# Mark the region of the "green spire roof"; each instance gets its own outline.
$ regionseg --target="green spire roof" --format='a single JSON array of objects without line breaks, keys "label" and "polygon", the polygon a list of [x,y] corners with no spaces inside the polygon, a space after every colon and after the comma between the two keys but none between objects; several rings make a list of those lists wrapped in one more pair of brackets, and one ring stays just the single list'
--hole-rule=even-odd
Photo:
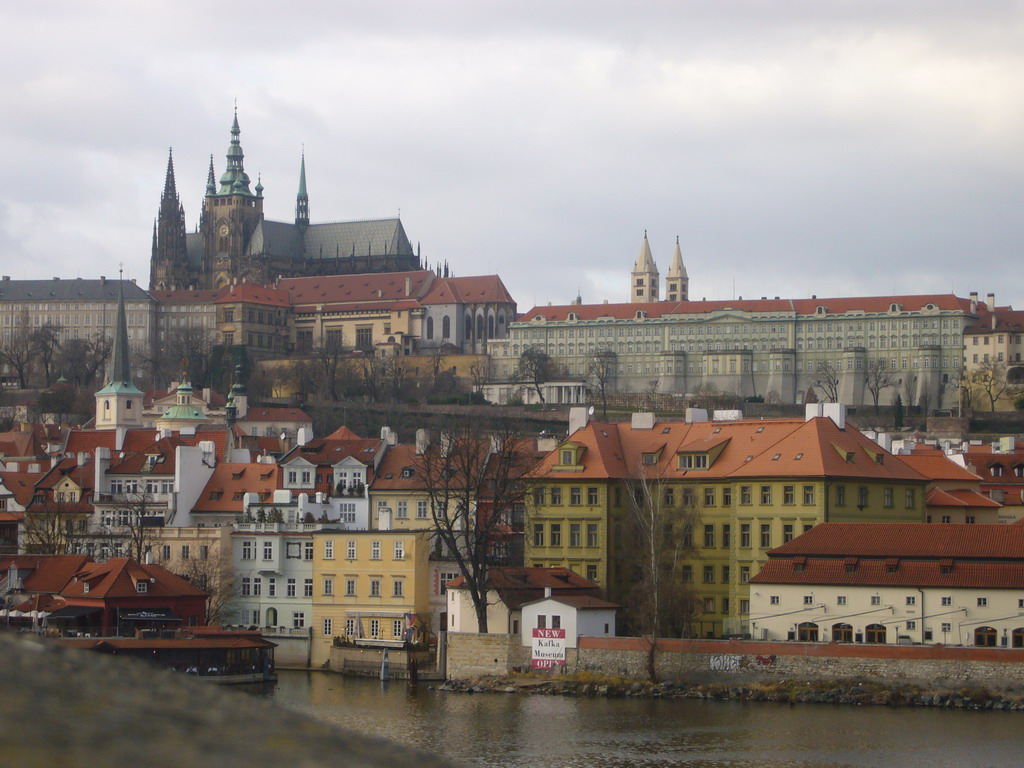
[{"label": "green spire roof", "polygon": [[217,191],[213,157],[211,153],[206,190],[206,196],[215,196]]},{"label": "green spire roof", "polygon": [[296,204],[296,224],[309,224],[309,203],[306,185],[306,175],[304,155],[304,150],[301,158],[299,187]]},{"label": "green spire roof", "polygon": [[240,144],[240,130],[237,117],[237,108],[236,108],[231,131],[232,136],[227,155],[227,167],[220,180],[220,194],[243,194],[252,197],[252,193],[249,187],[250,180],[244,169],[244,154]]},{"label": "green spire roof", "polygon": [[126,313],[124,299],[123,279],[119,279],[118,307],[112,351],[111,355],[112,367],[111,374],[106,386],[100,390],[100,394],[114,394],[118,393],[133,394],[143,394],[132,383],[130,361],[130,348],[128,340]]}]

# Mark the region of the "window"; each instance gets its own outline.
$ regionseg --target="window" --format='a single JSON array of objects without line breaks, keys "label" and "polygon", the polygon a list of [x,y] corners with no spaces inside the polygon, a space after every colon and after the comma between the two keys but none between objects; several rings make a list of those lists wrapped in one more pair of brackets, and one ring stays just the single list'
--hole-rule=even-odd
[{"label": "window", "polygon": [[301,629],[305,627],[305,616],[304,612],[292,612],[292,627],[296,629]]},{"label": "window", "polygon": [[858,506],[861,508],[867,507],[869,499],[869,494],[867,486],[858,486]]},{"label": "window", "polygon": [[276,578],[268,578],[268,596],[272,597],[276,596]]},{"label": "window", "polygon": [[186,560],[190,559],[190,545],[186,544],[181,546],[181,559]]},{"label": "window", "polygon": [[312,541],[308,541],[303,543],[303,560],[312,560],[314,552],[314,546]]},{"label": "window", "polygon": [[246,540],[242,542],[242,560],[250,560],[255,559],[255,542],[250,540]]},{"label": "window", "polygon": [[323,594],[326,596],[333,596],[333,578],[323,578]]},{"label": "window", "polygon": [[551,505],[562,505],[562,489],[554,485],[551,489]]},{"label": "window", "polygon": [[727,523],[722,525],[722,547],[727,549],[731,547],[731,524]]},{"label": "window", "polygon": [[400,560],[404,559],[404,540],[396,540],[394,543],[394,560]]},{"label": "window", "polygon": [[403,626],[403,622],[400,618],[392,621],[392,636],[397,639],[402,638],[404,633]]},{"label": "window", "polygon": [[598,525],[594,523],[587,523],[587,547],[598,547]]},{"label": "window", "polygon": [[589,564],[586,567],[586,577],[589,581],[596,582],[598,577],[598,569],[597,565]]},{"label": "window", "polygon": [[711,548],[715,546],[715,526],[712,524],[704,524],[704,548]]},{"label": "window", "polygon": [[273,560],[273,545],[272,541],[263,541],[263,560]]},{"label": "window", "polygon": [[870,599],[870,604],[873,606],[880,606],[881,602],[880,596],[876,595],[872,595]]},{"label": "window", "polygon": [[581,546],[581,524],[577,523],[572,523],[570,526],[570,547],[577,547]]},{"label": "window", "polygon": [[346,586],[345,595],[351,597],[356,595],[356,579],[352,577],[348,577],[345,582]]},{"label": "window", "polygon": [[323,635],[326,637],[330,637],[333,633],[333,620],[330,618],[323,618]]},{"label": "window", "polygon": [[915,509],[916,505],[916,496],[915,489],[906,489],[905,494],[905,505],[906,509]]},{"label": "window", "polygon": [[542,614],[538,614],[537,619],[537,628],[542,629],[547,629],[547,619],[546,615]]},{"label": "window", "polygon": [[251,596],[251,579],[248,577],[242,577],[240,587],[240,592],[241,596]]},{"label": "window", "polygon": [[252,596],[260,596],[262,591],[262,579],[259,577],[254,577],[252,581]]},{"label": "window", "polygon": [[572,487],[570,490],[570,505],[577,505],[581,504],[581,488],[577,487]]},{"label": "window", "polygon": [[534,524],[533,545],[539,547],[544,546],[544,538],[545,528],[544,524],[537,523],[539,524]]},{"label": "window", "polygon": [[791,524],[783,524],[783,542],[786,543],[792,540],[794,536],[794,526]]},{"label": "window", "polygon": [[787,505],[795,504],[795,486],[789,485],[785,485],[783,488],[783,503]]},{"label": "window", "polygon": [[704,613],[715,613],[714,597],[706,597],[703,601],[703,607]]},{"label": "window", "polygon": [[740,505],[750,505],[752,502],[752,486],[746,485],[740,486]]},{"label": "window", "polygon": [[163,545],[161,549],[161,559],[165,561],[170,559],[171,555],[171,545]]},{"label": "window", "polygon": [[771,486],[767,485],[762,485],[760,491],[760,501],[761,505],[771,505],[772,501],[772,490]]},{"label": "window", "polygon": [[380,638],[380,619],[370,619],[370,638]]},{"label": "window", "polygon": [[561,629],[560,620],[560,615],[552,615],[551,620],[551,629]]},{"label": "window", "polygon": [[417,502],[417,519],[426,519],[428,516],[428,512],[427,501],[423,500]]},{"label": "window", "polygon": [[731,581],[731,567],[727,565],[723,565],[721,568],[721,582],[728,585]]},{"label": "window", "polygon": [[595,487],[589,487],[587,490],[588,505],[596,505],[599,503],[598,498],[598,489]]},{"label": "window", "polygon": [[395,579],[393,582],[393,597],[404,597],[404,582],[400,579]]},{"label": "window", "polygon": [[313,597],[313,578],[305,578],[304,581],[304,597]]},{"label": "window", "polygon": [[894,505],[894,492],[892,487],[887,487],[883,489],[883,506],[886,508],[892,508]]},{"label": "window", "polygon": [[988,603],[987,597],[977,597],[977,607],[987,607]]},{"label": "window", "polygon": [[744,598],[740,600],[739,605],[741,614],[749,614],[750,610],[750,603],[749,599]]},{"label": "window", "polygon": [[552,523],[550,527],[551,546],[561,546],[561,525]]},{"label": "window", "polygon": [[722,505],[727,507],[732,506],[732,487],[726,486],[722,488]]},{"label": "window", "polygon": [[747,523],[742,523],[740,526],[740,548],[751,548],[751,524]]},{"label": "window", "polygon": [[951,596],[943,596],[941,599],[941,606],[952,606],[952,600]]},{"label": "window", "polygon": [[703,565],[703,583],[714,583],[714,565]]},{"label": "window", "polygon": [[704,487],[704,506],[709,507],[714,507],[716,504],[716,489],[713,487]]},{"label": "window", "polygon": [[739,579],[740,583],[744,584],[749,583],[750,575],[750,566],[744,565],[740,567],[740,575]]},{"label": "window", "polygon": [[842,485],[838,485],[836,488],[836,506],[845,506],[846,502],[846,487]]},{"label": "window", "polygon": [[836,604],[839,606],[843,606],[847,605],[847,596],[841,595],[836,597]]},{"label": "window", "polygon": [[381,559],[381,543],[378,539],[371,542],[371,559],[377,560]]},{"label": "window", "polygon": [[766,549],[771,547],[771,528],[770,524],[760,524],[760,547]]},{"label": "window", "polygon": [[148,581],[139,581],[136,585],[136,589],[137,593],[148,593]]},{"label": "window", "polygon": [[286,585],[286,597],[292,598],[296,597],[296,578],[288,578]]},{"label": "window", "polygon": [[381,597],[381,580],[378,578],[372,578],[370,581],[370,597]]},{"label": "window", "polygon": [[357,554],[356,544],[356,540],[348,540],[347,545],[347,551],[346,556],[348,560],[352,560],[356,559]]},{"label": "window", "polygon": [[813,505],[815,502],[815,489],[813,485],[803,485],[803,505]]},{"label": "window", "polygon": [[561,452],[561,464],[565,465],[569,465],[574,464],[574,451],[571,449],[563,449]]},{"label": "window", "polygon": [[770,597],[770,604],[773,605],[780,605],[780,597],[777,595],[773,595],[771,596]]},{"label": "window", "polygon": [[905,603],[908,606],[912,606],[916,605],[916,596],[906,596]]},{"label": "window", "polygon": [[803,598],[803,604],[806,605],[813,605],[813,595],[804,595]]}]

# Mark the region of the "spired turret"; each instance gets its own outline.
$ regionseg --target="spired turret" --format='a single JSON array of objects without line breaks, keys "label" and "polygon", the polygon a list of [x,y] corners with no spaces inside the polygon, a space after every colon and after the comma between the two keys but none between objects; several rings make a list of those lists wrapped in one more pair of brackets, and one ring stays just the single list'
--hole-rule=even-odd
[{"label": "spired turret", "polygon": [[659,287],[659,274],[649,244],[646,230],[645,230],[639,254],[631,274],[631,289],[630,294],[632,303],[642,303],[658,301]]},{"label": "spired turret", "polygon": [[100,430],[143,427],[143,394],[132,382],[126,312],[124,300],[123,278],[119,282],[118,308],[111,357],[111,370],[106,385],[96,393],[96,407],[95,428]]},{"label": "spired turret", "polygon": [[674,302],[681,301],[688,301],[688,276],[682,258],[680,243],[677,235],[674,253],[670,267],[666,277],[666,293],[665,300]]},{"label": "spired turret", "polygon": [[304,231],[309,226],[309,200],[306,185],[306,173],[304,155],[304,150],[301,157],[299,187],[296,200],[296,207],[295,224]]}]

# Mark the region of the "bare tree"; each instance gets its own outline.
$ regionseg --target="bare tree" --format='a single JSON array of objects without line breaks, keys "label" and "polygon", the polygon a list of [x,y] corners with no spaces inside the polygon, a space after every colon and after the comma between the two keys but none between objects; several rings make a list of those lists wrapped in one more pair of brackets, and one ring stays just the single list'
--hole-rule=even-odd
[{"label": "bare tree", "polygon": [[658,478],[647,476],[642,465],[635,467],[632,478],[625,481],[626,520],[632,524],[632,540],[630,547],[635,554],[636,580],[629,594],[629,618],[635,632],[653,637],[684,636],[688,633],[691,621],[696,612],[697,601],[691,586],[683,580],[684,559],[694,550],[693,537],[699,514],[691,489],[671,485]]},{"label": "bare tree", "polygon": [[25,552],[31,554],[63,555],[73,552],[75,548],[76,532],[84,523],[86,515],[70,503],[54,501],[49,495],[41,500],[33,501],[27,508],[23,518],[21,540]]},{"label": "bare tree", "polygon": [[76,338],[65,341],[61,346],[60,353],[57,364],[63,375],[77,387],[89,387],[93,385],[111,353],[111,340],[100,332],[89,338]]},{"label": "bare tree", "polygon": [[202,327],[172,329],[169,333],[164,348],[164,360],[165,372],[175,378],[179,373],[184,372],[193,386],[199,388],[207,385],[210,372],[211,356],[213,349],[213,340],[209,331]]},{"label": "bare tree", "polygon": [[209,626],[220,625],[231,612],[231,604],[237,594],[236,581],[231,562],[229,547],[217,557],[205,558],[192,558],[178,561],[172,571],[189,581],[194,585],[208,593],[205,622]]},{"label": "bare tree", "polygon": [[1008,385],[1006,374],[1006,367],[1004,363],[990,358],[982,362],[975,368],[967,372],[966,376],[970,389],[980,392],[989,403],[989,410],[995,411],[997,403],[1007,391]]},{"label": "bare tree", "polygon": [[813,385],[821,391],[826,402],[839,402],[840,370],[829,361],[822,361],[817,363],[816,374]]},{"label": "bare tree", "polygon": [[98,528],[87,535],[88,540],[94,547],[105,548],[112,552],[119,552],[141,563],[158,538],[157,531],[163,524],[163,515],[159,507],[153,504],[152,496],[144,491],[132,491],[117,495],[113,502],[115,508],[103,513]]},{"label": "bare tree", "polygon": [[335,401],[340,400],[339,381],[339,372],[345,364],[344,360],[348,353],[342,345],[340,338],[328,333],[323,342],[313,349],[313,361],[317,368],[318,377],[321,383],[321,395]]},{"label": "bare tree", "polygon": [[[422,479],[423,487],[428,497],[435,539],[444,556],[457,564],[475,611],[479,632],[487,633],[488,573],[491,557],[497,544],[508,537],[508,521],[502,512],[520,502],[525,492],[524,477],[531,466],[532,452],[526,450],[517,425],[509,420],[500,419],[492,422],[465,419],[454,424],[440,434],[440,445],[430,446],[417,458],[414,470]],[[479,510],[480,495],[486,498],[486,512]]]},{"label": "bare tree", "polygon": [[598,349],[588,361],[587,372],[587,379],[591,387],[597,394],[602,406],[602,419],[607,421],[607,404],[608,394],[614,390],[614,383],[617,371],[618,362],[616,353],[610,349]]},{"label": "bare tree", "polygon": [[867,361],[865,369],[865,385],[871,395],[876,416],[879,412],[879,402],[882,391],[894,384],[894,379],[891,367],[887,359],[872,359]]},{"label": "bare tree", "polygon": [[53,380],[52,371],[60,349],[60,340],[61,326],[47,323],[33,331],[31,335],[32,350],[35,358],[42,367],[44,376],[44,386],[49,387]]},{"label": "bare tree", "polygon": [[410,379],[409,365],[402,357],[393,357],[384,361],[382,365],[382,377],[387,396],[392,402],[400,402]]},{"label": "bare tree", "polygon": [[26,309],[16,320],[9,337],[0,339],[0,360],[14,371],[18,378],[19,388],[23,389],[27,388],[28,383],[27,379],[32,367],[34,352],[33,336],[31,331],[29,314]]},{"label": "bare tree", "polygon": [[912,407],[917,405],[917,388],[918,378],[917,374],[909,373],[902,379],[903,396],[903,400],[906,405]]},{"label": "bare tree", "polygon": [[362,375],[362,381],[365,395],[373,402],[378,402],[380,395],[381,383],[383,372],[383,366],[372,350],[364,353],[362,357],[358,358],[360,366],[360,371]]},{"label": "bare tree", "polygon": [[555,373],[555,367],[548,354],[538,347],[530,347],[521,354],[517,365],[516,378],[527,383],[530,389],[534,391],[541,403],[546,402],[543,394],[542,385],[553,378]]}]

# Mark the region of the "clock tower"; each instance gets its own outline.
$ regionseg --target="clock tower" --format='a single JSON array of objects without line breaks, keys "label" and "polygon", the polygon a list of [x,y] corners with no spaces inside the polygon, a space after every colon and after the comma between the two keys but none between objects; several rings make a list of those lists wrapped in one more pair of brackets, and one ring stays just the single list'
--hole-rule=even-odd
[{"label": "clock tower", "polygon": [[215,289],[230,283],[233,276],[245,274],[251,266],[244,264],[250,240],[254,231],[263,218],[263,187],[258,181],[254,193],[250,188],[250,180],[244,169],[244,155],[240,142],[240,130],[236,110],[231,130],[231,139],[227,155],[227,165],[218,187],[211,159],[199,230],[203,237],[202,276],[203,287]]}]

